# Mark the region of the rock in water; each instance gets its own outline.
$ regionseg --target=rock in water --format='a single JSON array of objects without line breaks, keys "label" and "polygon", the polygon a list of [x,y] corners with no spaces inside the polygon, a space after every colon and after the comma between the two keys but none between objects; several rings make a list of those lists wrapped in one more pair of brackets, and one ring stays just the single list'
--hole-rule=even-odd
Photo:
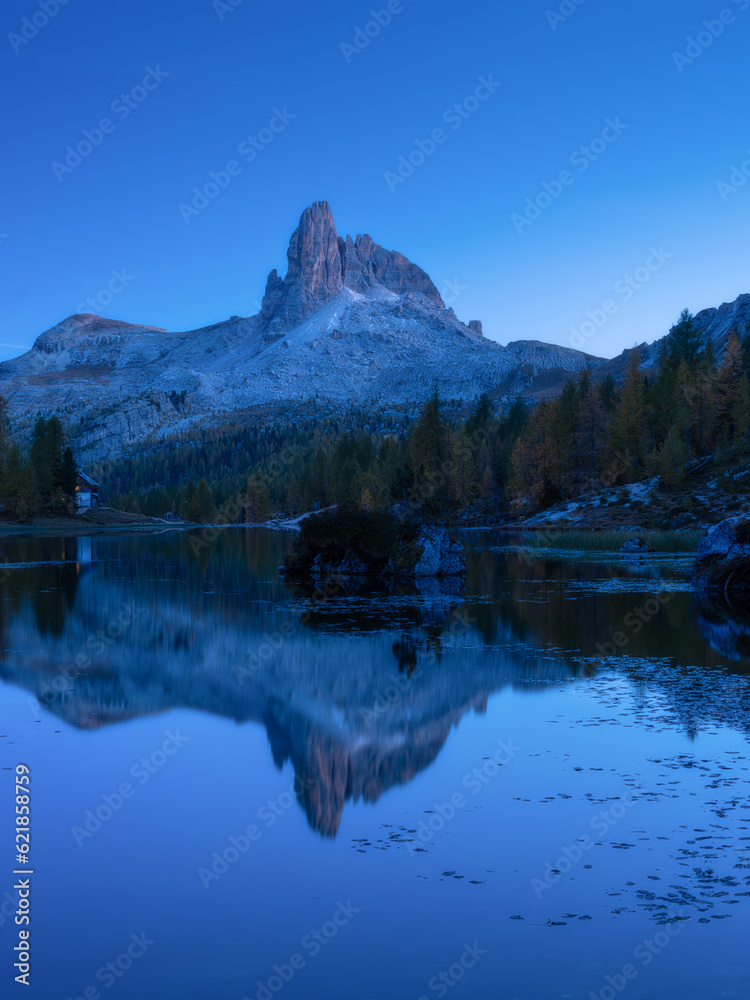
[{"label": "rock in water", "polygon": [[702,594],[730,597],[741,596],[745,604],[750,598],[750,520],[744,517],[735,517],[724,520],[710,529],[700,541],[693,572],[692,585],[694,590]]},{"label": "rock in water", "polygon": [[620,552],[627,554],[646,554],[652,552],[653,548],[648,541],[641,537],[635,537],[627,540],[622,547]]},{"label": "rock in water", "polygon": [[462,579],[466,573],[463,545],[450,537],[443,527],[399,521],[392,513],[333,509],[310,516],[302,521],[293,551],[285,562],[285,574],[317,577],[326,574],[341,576],[377,576],[390,581],[410,581],[430,579]]},{"label": "rock in water", "polygon": [[450,537],[445,529],[431,526],[423,526],[415,544],[423,549],[422,553],[409,575],[417,578],[426,577],[439,577],[462,576],[467,572],[463,554],[464,548],[460,542]]}]

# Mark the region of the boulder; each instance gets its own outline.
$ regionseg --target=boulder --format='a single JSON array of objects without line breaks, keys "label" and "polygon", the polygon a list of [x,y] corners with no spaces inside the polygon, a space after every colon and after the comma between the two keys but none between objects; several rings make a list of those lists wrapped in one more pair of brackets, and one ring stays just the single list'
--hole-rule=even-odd
[{"label": "boulder", "polygon": [[461,576],[467,573],[463,554],[464,548],[460,542],[450,537],[444,528],[429,526],[422,526],[415,544],[422,549],[422,553],[408,575],[416,578],[429,577],[450,577]]},{"label": "boulder", "polygon": [[739,595],[745,598],[745,603],[750,597],[750,519],[742,516],[724,520],[710,529],[703,537],[700,542],[693,571],[692,585],[697,593],[727,597]]},{"label": "boulder", "polygon": [[641,537],[633,537],[635,538],[628,539],[621,548],[621,552],[627,554],[648,554],[654,550],[647,540]]}]

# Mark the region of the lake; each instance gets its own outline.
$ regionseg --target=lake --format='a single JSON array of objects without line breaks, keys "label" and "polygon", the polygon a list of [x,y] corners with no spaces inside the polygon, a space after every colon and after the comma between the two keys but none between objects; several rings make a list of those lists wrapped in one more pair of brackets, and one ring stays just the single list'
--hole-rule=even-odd
[{"label": "lake", "polygon": [[695,604],[689,590],[690,558],[566,556],[518,551],[497,531],[458,532],[468,551],[466,588],[429,583],[386,590],[329,579],[317,589],[286,583],[277,570],[294,539],[291,533],[235,528],[219,532],[6,538],[0,544],[4,571],[0,605],[2,886],[0,941],[9,993],[17,941],[13,801],[17,764],[30,771],[31,982],[38,997],[203,1000],[462,998],[513,1000],[748,997],[750,960],[745,950],[750,910],[750,663],[750,625],[740,616]]}]

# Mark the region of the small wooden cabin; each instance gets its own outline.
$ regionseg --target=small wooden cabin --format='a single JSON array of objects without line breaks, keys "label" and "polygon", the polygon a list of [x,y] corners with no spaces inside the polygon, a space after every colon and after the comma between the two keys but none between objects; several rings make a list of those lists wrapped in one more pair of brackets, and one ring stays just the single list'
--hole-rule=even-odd
[{"label": "small wooden cabin", "polygon": [[79,471],[77,477],[75,491],[75,497],[77,506],[82,507],[99,507],[99,484],[83,472]]}]

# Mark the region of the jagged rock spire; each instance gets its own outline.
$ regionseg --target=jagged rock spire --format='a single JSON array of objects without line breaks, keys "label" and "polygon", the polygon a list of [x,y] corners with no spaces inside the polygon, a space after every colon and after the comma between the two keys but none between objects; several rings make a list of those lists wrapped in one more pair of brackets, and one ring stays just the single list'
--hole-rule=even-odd
[{"label": "jagged rock spire", "polygon": [[425,272],[399,253],[386,250],[378,245],[367,235],[343,239],[338,236],[331,208],[327,201],[320,201],[305,209],[289,244],[287,276],[282,280],[275,270],[270,273],[259,317],[262,325],[281,332],[291,330],[321,308],[345,287],[364,294],[380,285],[397,294],[419,293],[443,308],[439,292]]}]

